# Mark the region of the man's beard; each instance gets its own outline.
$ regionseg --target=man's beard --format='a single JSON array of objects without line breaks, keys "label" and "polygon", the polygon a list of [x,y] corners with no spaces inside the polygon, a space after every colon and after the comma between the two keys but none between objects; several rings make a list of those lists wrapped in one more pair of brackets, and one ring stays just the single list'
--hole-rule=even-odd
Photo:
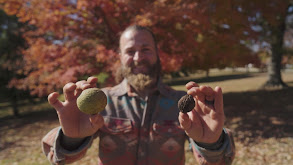
[{"label": "man's beard", "polygon": [[[139,92],[143,92],[145,90],[154,88],[157,82],[159,74],[160,74],[160,66],[159,62],[152,65],[145,61],[144,61],[137,64],[134,63],[130,66],[121,66],[121,69],[118,70],[121,72],[116,75],[116,80],[120,81],[124,78],[126,78],[128,83],[137,91]],[[145,65],[148,70],[147,69],[146,73],[136,73],[138,74],[133,73],[133,69],[137,66],[141,66],[139,65]]]}]

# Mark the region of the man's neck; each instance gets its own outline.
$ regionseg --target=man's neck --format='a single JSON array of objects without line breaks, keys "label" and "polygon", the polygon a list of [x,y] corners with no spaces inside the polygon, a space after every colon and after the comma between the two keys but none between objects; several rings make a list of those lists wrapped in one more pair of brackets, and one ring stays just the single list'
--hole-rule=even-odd
[{"label": "man's neck", "polygon": [[157,88],[149,88],[151,89],[146,89],[143,91],[136,91],[136,92],[140,98],[141,97],[144,101],[145,100],[150,96],[148,95],[151,95],[157,91]]},{"label": "man's neck", "polygon": [[134,87],[129,84],[129,86],[127,87],[129,87],[128,91],[131,92],[128,94],[132,95],[136,95],[145,100],[146,100],[148,96],[156,92],[157,90],[157,83],[156,81],[155,85],[151,86],[153,87],[146,88],[143,90],[138,90]]}]

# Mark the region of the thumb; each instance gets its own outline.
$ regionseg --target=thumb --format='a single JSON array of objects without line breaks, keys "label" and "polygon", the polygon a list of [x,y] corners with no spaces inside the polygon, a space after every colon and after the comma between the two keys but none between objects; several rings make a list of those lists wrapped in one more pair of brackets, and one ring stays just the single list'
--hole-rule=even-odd
[{"label": "thumb", "polygon": [[94,130],[96,131],[101,128],[104,124],[104,120],[102,116],[103,115],[97,114],[93,115],[91,115],[90,118],[91,125]]},{"label": "thumb", "polygon": [[191,124],[192,124],[190,119],[188,115],[185,113],[179,112],[179,114],[178,118],[181,128],[182,128],[186,131],[187,131],[191,128]]},{"label": "thumb", "polygon": [[216,112],[222,114],[224,113],[223,108],[223,97],[222,90],[221,88],[217,86],[215,89],[215,108]]},{"label": "thumb", "polygon": [[62,102],[58,100],[59,94],[56,92],[52,92],[54,93],[49,94],[48,99],[49,104],[53,106],[55,109],[56,110],[60,110],[63,106]]}]

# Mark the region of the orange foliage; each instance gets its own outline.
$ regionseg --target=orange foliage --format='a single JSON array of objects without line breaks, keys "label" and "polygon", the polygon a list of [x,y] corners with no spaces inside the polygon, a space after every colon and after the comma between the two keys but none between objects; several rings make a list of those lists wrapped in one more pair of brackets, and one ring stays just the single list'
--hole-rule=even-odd
[{"label": "orange foliage", "polygon": [[[134,23],[150,27],[156,35],[161,59],[163,72],[179,71],[182,67],[193,69],[202,69],[232,65],[236,65],[241,58],[241,64],[249,59],[250,53],[246,47],[240,44],[240,40],[245,40],[253,34],[245,35],[244,31],[250,31],[248,20],[243,13],[239,12],[237,6],[230,1],[214,0],[201,1],[197,0],[160,0],[142,1],[120,0],[54,0],[0,0],[1,7],[9,14],[17,15],[21,21],[27,22],[29,26],[25,29],[24,36],[29,47],[23,51],[25,66],[21,71],[28,76],[19,80],[15,79],[11,82],[11,86],[30,89],[32,93],[41,96],[60,89],[68,82],[78,81],[82,77],[106,72],[111,75],[115,73],[119,63],[117,51],[119,34],[128,26]],[[223,29],[225,25],[229,27]]]}]

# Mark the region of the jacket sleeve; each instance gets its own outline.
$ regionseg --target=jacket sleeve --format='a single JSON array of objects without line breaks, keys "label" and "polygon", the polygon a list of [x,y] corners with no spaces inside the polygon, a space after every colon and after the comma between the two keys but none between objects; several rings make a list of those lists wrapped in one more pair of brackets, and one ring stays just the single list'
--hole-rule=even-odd
[{"label": "jacket sleeve", "polygon": [[49,161],[53,164],[59,165],[64,164],[72,163],[84,157],[88,148],[89,148],[92,143],[93,139],[94,139],[93,136],[87,137],[84,141],[76,150],[70,151],[67,150],[63,148],[60,144],[61,139],[61,134],[62,132],[61,127],[57,127],[52,130],[42,139],[42,143],[41,143],[43,151]]},{"label": "jacket sleeve", "polygon": [[221,147],[216,150],[209,150],[199,146],[192,140],[190,140],[190,144],[192,148],[195,158],[200,165],[228,165],[232,164],[232,162],[235,156],[235,146],[233,138],[230,130],[225,128],[224,129],[225,134],[224,137],[224,141]]}]

